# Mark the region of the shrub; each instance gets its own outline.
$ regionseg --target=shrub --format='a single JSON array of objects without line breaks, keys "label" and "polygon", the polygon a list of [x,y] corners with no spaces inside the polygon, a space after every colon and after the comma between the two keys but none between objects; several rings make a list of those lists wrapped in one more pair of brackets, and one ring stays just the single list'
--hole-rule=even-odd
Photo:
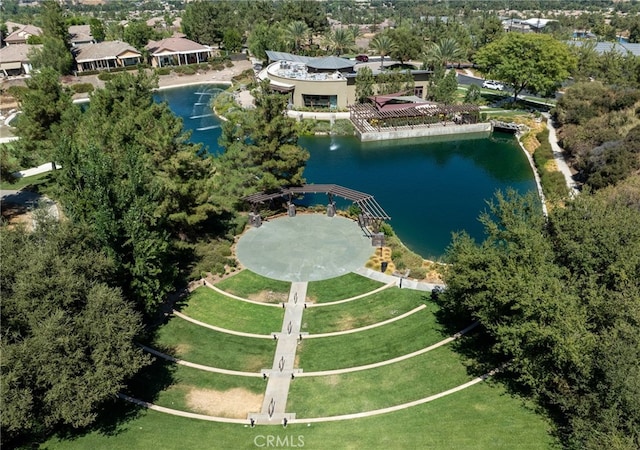
[{"label": "shrub", "polygon": [[114,76],[115,75],[109,72],[102,72],[98,74],[98,79],[104,81],[108,81],[112,79],[113,79]]},{"label": "shrub", "polygon": [[171,69],[168,67],[160,67],[162,68],[157,68],[155,69],[155,73],[160,76],[164,75],[168,75],[171,73]]},{"label": "shrub", "polygon": [[73,84],[69,87],[76,93],[86,93],[91,92],[95,89],[94,88],[93,84],[89,83],[76,83],[78,84]]}]

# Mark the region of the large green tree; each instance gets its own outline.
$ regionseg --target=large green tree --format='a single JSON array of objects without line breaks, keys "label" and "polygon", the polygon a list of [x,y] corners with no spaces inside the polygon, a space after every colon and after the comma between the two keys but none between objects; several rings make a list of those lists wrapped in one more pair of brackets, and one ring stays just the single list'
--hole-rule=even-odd
[{"label": "large green tree", "polygon": [[97,249],[92,235],[68,223],[40,221],[34,232],[4,228],[0,231],[1,275],[3,322],[0,338],[2,347],[0,391],[3,406],[2,423],[3,445],[11,446],[27,435],[42,437],[58,426],[83,427],[93,423],[105,402],[111,401],[124,385],[148,360],[132,341],[142,330],[140,317],[125,299],[119,289],[111,287],[115,273],[112,260]]},{"label": "large green tree", "polygon": [[25,166],[36,165],[53,160],[53,150],[58,139],[62,137],[65,128],[73,126],[74,120],[73,116],[80,111],[73,107],[70,92],[59,83],[59,73],[51,67],[44,67],[25,82],[28,89],[21,91],[19,96],[21,112],[17,117],[15,132],[20,138],[17,144],[19,148],[21,161]]},{"label": "large green tree", "polygon": [[310,154],[298,145],[295,121],[286,115],[288,97],[279,93],[271,91],[267,80],[261,84],[258,89],[254,90],[256,108],[245,115],[240,123],[227,122],[223,126],[223,134],[220,142],[226,152],[218,159],[221,166],[221,189],[228,191],[228,197],[237,202],[242,196],[257,190],[274,190],[284,186],[304,184],[303,171]]},{"label": "large green tree", "polygon": [[56,176],[60,189],[59,195],[66,213],[73,221],[86,224],[93,230],[103,249],[116,260],[122,284],[143,311],[152,312],[171,289],[177,272],[171,258],[173,250],[172,241],[193,239],[218,210],[213,201],[213,167],[211,158],[206,156],[200,146],[188,143],[182,131],[182,122],[172,114],[167,105],[154,102],[151,91],[158,81],[140,72],[136,75],[120,74],[108,83],[104,89],[94,91],[90,108],[75,127],[75,132],[57,146],[57,160],[63,167]]},{"label": "large green tree", "polygon": [[566,79],[575,67],[576,62],[567,45],[548,35],[531,33],[527,34],[517,33],[507,33],[498,40],[493,42],[478,50],[475,56],[475,62],[484,70],[488,77],[502,81],[514,89],[514,100],[525,89],[535,92],[547,94],[552,92],[562,81]]},{"label": "large green tree", "polygon": [[522,197],[512,193],[498,196],[482,219],[487,237],[480,245],[464,234],[456,236],[448,252],[450,265],[445,276],[447,288],[441,299],[448,316],[464,322],[479,320],[483,330],[483,342],[480,361],[492,366],[501,365],[506,378],[549,409],[567,446],[574,448],[637,448],[640,443],[640,408],[637,400],[640,394],[640,245],[640,211],[606,195],[592,195],[584,193],[563,208],[554,208],[547,219],[542,215],[539,200],[535,194]]}]

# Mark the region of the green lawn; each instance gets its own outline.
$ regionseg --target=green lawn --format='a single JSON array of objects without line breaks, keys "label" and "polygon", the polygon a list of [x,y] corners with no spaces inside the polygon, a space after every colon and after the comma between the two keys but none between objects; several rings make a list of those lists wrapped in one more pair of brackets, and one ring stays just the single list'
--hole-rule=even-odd
[{"label": "green lawn", "polygon": [[431,303],[424,292],[410,290],[393,287],[360,299],[341,304],[310,308],[305,309],[303,316],[302,330],[314,334],[331,332],[363,327],[393,318],[403,314],[423,304],[427,305],[429,311],[435,312],[437,306]]},{"label": "green lawn", "polygon": [[[216,283],[216,287],[232,294],[245,298],[251,298],[256,295],[264,293],[285,294],[289,293],[291,286],[291,282],[282,281],[267,278],[247,270],[244,270],[226,279]],[[276,295],[275,301],[283,301],[277,299],[283,296]],[[283,300],[286,300],[286,295]]]},{"label": "green lawn", "polygon": [[287,407],[288,411],[295,412],[299,418],[332,416],[373,410],[392,406],[416,400],[445,391],[470,381],[473,377],[467,373],[459,355],[453,352],[449,346],[443,346],[426,353],[394,364],[352,373],[317,377],[298,377],[291,384]]},{"label": "green lawn", "polygon": [[[207,414],[207,412],[194,406],[189,400],[189,394],[205,396],[209,393],[221,395],[232,390],[246,392],[250,396],[263,398],[266,382],[261,378],[241,377],[204,371],[176,364],[158,358],[154,363],[140,374],[127,392],[128,395],[166,407],[179,410]],[[163,385],[158,384],[158,379],[165,380]]]},{"label": "green lawn", "polygon": [[207,287],[201,287],[190,293],[178,310],[190,317],[205,323],[228,329],[250,333],[263,334],[280,331],[284,313],[282,309],[269,306],[263,306],[230,298]]},{"label": "green lawn", "polygon": [[19,190],[25,187],[30,186],[36,186],[43,185],[51,181],[52,177],[51,171],[46,173],[44,173],[28,177],[19,178],[15,183],[0,182],[0,189],[7,190]]},{"label": "green lawn", "polygon": [[542,417],[534,413],[521,399],[512,397],[499,385],[495,385],[488,381],[432,402],[396,412],[373,417],[329,423],[289,425],[286,430],[279,426],[252,428],[240,425],[216,423],[178,417],[143,409],[131,412],[129,418],[122,422],[106,422],[102,428],[70,439],[52,438],[42,446],[47,449],[174,450],[246,449],[265,448],[266,437],[295,440],[297,446],[315,450],[356,449],[428,449],[432,450],[449,449],[477,450],[498,449],[550,449],[560,447],[548,433],[549,425]]},{"label": "green lawn", "polygon": [[173,356],[191,362],[225,369],[252,372],[258,372],[263,368],[272,367],[276,344],[273,340],[243,337],[218,332],[191,323],[182,319],[175,317],[158,330],[154,341],[150,346]]},{"label": "green lawn", "polygon": [[383,283],[370,279],[354,273],[350,273],[342,276],[326,280],[309,282],[307,290],[307,297],[308,301],[319,303],[336,301],[353,297],[372,291],[384,285]]},{"label": "green lawn", "polygon": [[311,372],[353,367],[383,361],[419,350],[447,337],[436,322],[434,315],[430,311],[423,310],[401,320],[372,329],[351,334],[313,339],[304,339],[298,348],[296,358],[298,362],[297,366],[307,372]]}]

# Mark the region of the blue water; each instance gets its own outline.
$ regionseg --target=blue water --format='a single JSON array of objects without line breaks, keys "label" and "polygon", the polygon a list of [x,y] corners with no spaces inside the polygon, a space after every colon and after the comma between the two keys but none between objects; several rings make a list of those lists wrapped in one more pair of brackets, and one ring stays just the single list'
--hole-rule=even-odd
[{"label": "blue water", "polygon": [[[476,135],[462,135],[439,140],[426,138],[420,139],[362,143],[356,137],[339,137],[321,136],[300,138],[299,143],[311,152],[305,174],[308,183],[333,183],[371,194],[391,217],[390,224],[408,247],[425,258],[436,258],[442,255],[450,241],[452,232],[464,230],[477,239],[483,239],[483,230],[477,218],[496,191],[511,188],[523,193],[536,188],[534,179],[526,157],[513,136],[499,133]],[[168,101],[173,112],[183,117],[185,129],[194,130],[190,140],[205,144],[211,153],[219,152],[217,142],[220,135],[219,120],[200,109],[203,95],[211,96],[212,86],[171,89],[159,92],[155,98]],[[326,197],[319,195],[311,200],[326,204]],[[348,203],[338,204],[346,208]]]}]

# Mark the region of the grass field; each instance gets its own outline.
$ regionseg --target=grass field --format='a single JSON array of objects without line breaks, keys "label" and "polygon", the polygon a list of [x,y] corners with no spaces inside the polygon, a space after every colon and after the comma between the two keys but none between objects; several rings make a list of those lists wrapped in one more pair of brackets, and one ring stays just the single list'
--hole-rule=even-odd
[{"label": "grass field", "polygon": [[265,426],[253,428],[246,426],[208,422],[172,416],[149,410],[132,410],[120,423],[113,418],[102,427],[71,439],[52,438],[42,446],[47,449],[173,450],[250,449],[266,447],[266,438],[295,441],[297,446],[312,450],[375,449],[397,450],[418,449],[442,450],[447,449],[476,450],[499,449],[546,449],[559,448],[558,444],[548,433],[549,426],[545,419],[535,413],[521,399],[512,397],[500,386],[488,381],[432,402],[389,414],[353,420],[315,424],[302,424],[290,425],[286,428]]},{"label": "grass field", "polygon": [[351,334],[313,339],[304,339],[298,348],[296,357],[298,361],[297,366],[308,372],[329,370],[359,366],[386,360],[422,349],[447,337],[437,324],[434,315],[426,310],[422,310],[410,316],[392,323],[368,330]]},{"label": "grass field", "polygon": [[410,290],[393,287],[362,298],[341,304],[310,308],[304,311],[302,330],[311,333],[325,333],[362,327],[397,317],[425,303],[429,310],[433,312],[437,309],[424,292]]},{"label": "grass field", "polygon": [[354,273],[350,273],[339,277],[326,280],[310,282],[307,289],[307,300],[313,302],[320,303],[336,301],[353,297],[372,291],[384,285],[383,283],[370,279]]},{"label": "grass field", "polygon": [[[291,424],[287,427],[235,425],[184,418],[139,408],[118,399],[91,431],[51,439],[41,447],[48,449],[251,449],[267,447],[322,449],[551,449],[559,446],[549,433],[550,424],[522,400],[508,394],[501,385],[489,380],[428,403],[380,416],[335,422]],[[421,349],[448,336],[436,319],[436,305],[424,298],[424,293],[392,288],[374,295],[338,305],[306,309],[302,318],[311,333],[358,327],[388,319],[426,303],[427,308],[399,321],[369,330],[341,336],[304,340],[298,345],[297,365],[307,372],[357,366],[385,360]],[[413,401],[459,386],[476,376],[468,372],[465,358],[455,351],[455,345],[449,344],[416,357],[374,369],[321,377],[296,377],[291,383],[286,410],[301,419],[369,411]],[[246,419],[248,413],[260,411],[267,382],[259,377],[244,377],[205,372],[157,359],[137,377],[126,392],[131,395],[169,408],[216,416]],[[252,372],[272,366],[276,344],[273,340],[242,337],[216,332],[175,317],[158,329],[151,345],[160,350],[189,361],[221,368]],[[210,290],[198,289],[182,304],[182,311],[195,318],[227,328],[255,332],[281,326],[282,310],[226,298]],[[246,270],[222,282],[225,290],[246,297],[271,292],[287,296],[290,284],[268,280]],[[341,277],[332,294],[343,298],[370,290],[371,285],[353,277]],[[320,284],[316,289],[327,293],[330,286]]]},{"label": "grass field", "polygon": [[230,298],[206,287],[200,287],[191,293],[177,309],[192,318],[205,323],[232,330],[258,334],[267,334],[281,330],[284,313],[282,309],[254,304]]},{"label": "grass field", "polygon": [[285,294],[284,300],[290,290],[291,284],[285,281],[275,280],[267,278],[247,270],[243,270],[236,274],[215,284],[220,289],[240,297],[247,298],[251,298],[266,293],[271,293],[275,294],[274,301],[281,301],[282,295],[277,294]]},{"label": "grass field", "polygon": [[313,377],[298,377],[292,382],[288,399],[287,410],[296,413],[298,417],[318,417],[339,415],[373,410],[392,406],[412,401],[442,392],[470,381],[474,377],[467,373],[459,355],[453,352],[449,346],[443,346],[421,355],[396,363],[362,371],[336,375]]},{"label": "grass field", "polygon": [[217,332],[191,323],[179,318],[174,317],[165,325],[159,329],[151,346],[159,350],[181,359],[195,363],[226,369],[251,372],[259,372],[261,368],[271,367],[276,344],[273,340],[243,337]]}]

